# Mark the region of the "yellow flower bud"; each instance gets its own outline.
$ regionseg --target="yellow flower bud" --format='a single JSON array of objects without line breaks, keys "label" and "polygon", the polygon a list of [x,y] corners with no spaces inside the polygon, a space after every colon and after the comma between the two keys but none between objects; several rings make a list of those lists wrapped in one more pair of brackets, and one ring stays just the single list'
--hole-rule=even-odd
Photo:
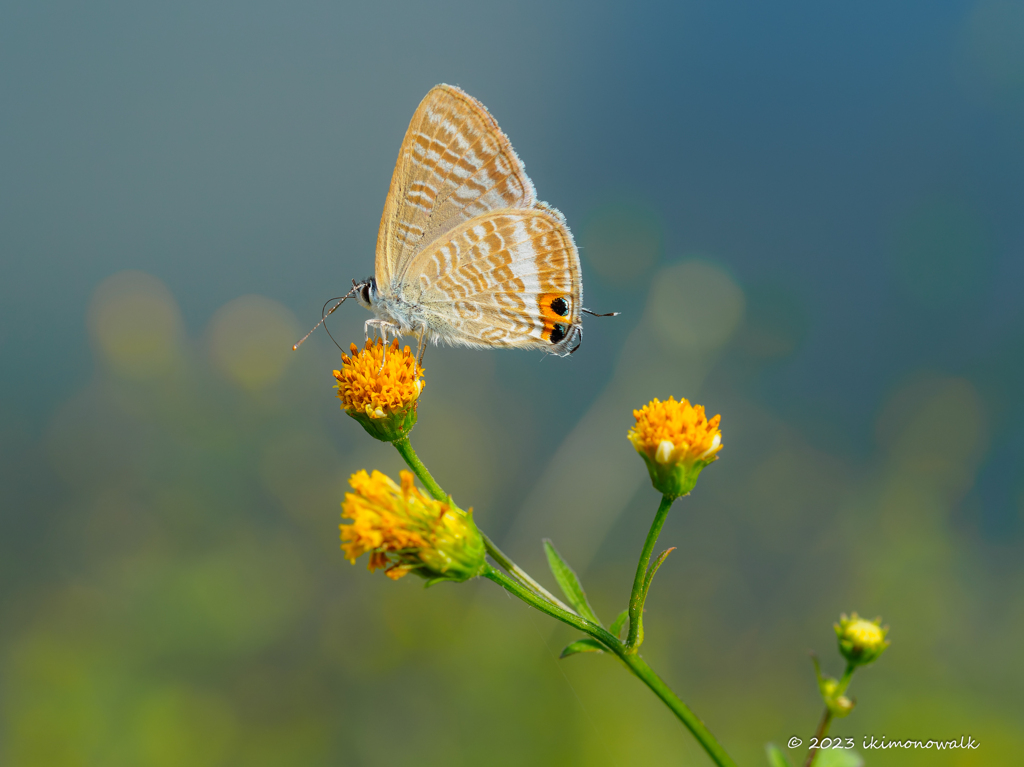
[{"label": "yellow flower bud", "polygon": [[671,499],[690,493],[702,469],[717,458],[717,454],[722,448],[721,434],[719,429],[720,415],[707,420],[703,406],[693,406],[685,398],[678,402],[671,396],[668,401],[662,402],[656,398],[643,408],[633,412],[636,423],[627,435],[634,447],[644,460],[655,488]]},{"label": "yellow flower bud", "polygon": [[870,621],[860,618],[855,611],[849,618],[844,613],[834,627],[838,638],[839,650],[849,663],[856,665],[865,665],[877,659],[890,643],[886,638],[888,627],[882,627],[880,618]]},{"label": "yellow flower bud", "polygon": [[381,441],[392,442],[407,436],[416,422],[417,400],[423,386],[423,369],[419,367],[408,346],[400,350],[397,339],[388,347],[386,356],[383,341],[379,339],[375,342],[367,341],[364,349],[360,350],[355,344],[351,344],[351,356],[342,354],[342,369],[333,371],[342,409],[361,424],[368,433]]},{"label": "yellow flower bud", "polygon": [[386,574],[395,581],[411,571],[431,581],[449,580],[462,582],[481,574],[485,565],[485,544],[472,518],[472,510],[464,512],[453,504],[434,500],[415,487],[412,472],[401,471],[401,486],[377,470],[370,475],[364,470],[352,475],[349,482],[354,491],[345,495],[342,516],[354,522],[340,525],[342,545],[346,558],[353,562],[364,553],[369,553],[368,570],[385,569]]}]

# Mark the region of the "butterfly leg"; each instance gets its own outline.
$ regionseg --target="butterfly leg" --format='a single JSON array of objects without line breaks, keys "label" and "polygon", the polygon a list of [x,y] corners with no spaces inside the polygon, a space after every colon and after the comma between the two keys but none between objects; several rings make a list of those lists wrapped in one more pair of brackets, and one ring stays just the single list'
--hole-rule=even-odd
[{"label": "butterfly leg", "polygon": [[379,372],[382,371],[385,363],[388,344],[388,332],[394,332],[396,339],[401,333],[401,326],[378,318],[374,318],[365,321],[364,326],[364,333],[367,341],[369,339],[371,327],[375,327],[379,330],[382,340],[382,364]]},{"label": "butterfly leg", "polygon": [[427,328],[425,324],[417,331],[418,344],[416,362],[416,366],[415,370],[419,370],[422,366],[422,360],[425,354],[425,350],[427,345]]},{"label": "butterfly leg", "polygon": [[400,336],[401,327],[386,320],[375,318],[364,321],[364,334],[367,341],[370,337],[371,328],[376,328],[380,334],[383,342],[386,344],[388,339],[388,333],[393,332],[396,337]]}]

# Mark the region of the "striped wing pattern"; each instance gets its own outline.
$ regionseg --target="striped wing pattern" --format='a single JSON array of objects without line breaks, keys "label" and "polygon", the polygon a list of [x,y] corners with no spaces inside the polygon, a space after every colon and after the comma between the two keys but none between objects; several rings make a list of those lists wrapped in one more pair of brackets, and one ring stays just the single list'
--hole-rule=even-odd
[{"label": "striped wing pattern", "polygon": [[379,229],[375,267],[377,283],[386,292],[402,279],[414,256],[453,228],[483,213],[508,208],[531,208],[535,202],[534,187],[509,142],[485,107],[460,89],[444,84],[432,88],[414,113],[400,150]]},{"label": "striped wing pattern", "polygon": [[472,346],[505,346],[540,349],[563,354],[576,343],[582,301],[579,258],[561,213],[542,205],[526,210],[506,210],[480,215],[452,230],[438,242],[417,254],[410,264],[402,292],[403,300],[423,307],[426,325],[439,340]]}]

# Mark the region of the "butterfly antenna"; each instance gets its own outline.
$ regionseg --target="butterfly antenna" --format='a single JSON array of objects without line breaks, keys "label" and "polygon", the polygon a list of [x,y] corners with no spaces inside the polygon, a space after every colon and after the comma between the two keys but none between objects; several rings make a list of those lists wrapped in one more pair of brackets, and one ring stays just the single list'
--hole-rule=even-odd
[{"label": "butterfly antenna", "polygon": [[582,311],[586,314],[597,317],[608,317],[617,316],[621,314],[621,312],[600,313],[596,313],[586,308],[583,308]]},{"label": "butterfly antenna", "polygon": [[[322,323],[331,339],[340,350],[341,348],[331,334],[325,323],[327,317],[335,311],[345,300],[353,295],[360,286],[354,284],[353,288],[345,296],[329,299],[324,305],[322,309],[322,318],[308,333],[293,346],[293,350],[297,350]],[[332,301],[338,301],[329,311],[326,311],[326,307]]]},{"label": "butterfly antenna", "polygon": [[345,297],[338,301],[338,303],[329,311],[325,313],[326,306],[330,303],[330,301],[336,299],[331,299],[326,302],[322,308],[322,317],[321,322],[326,332],[338,349],[344,353],[345,350],[341,347],[330,332],[328,327],[326,324],[326,318],[336,309],[341,305],[348,296],[347,294]]}]

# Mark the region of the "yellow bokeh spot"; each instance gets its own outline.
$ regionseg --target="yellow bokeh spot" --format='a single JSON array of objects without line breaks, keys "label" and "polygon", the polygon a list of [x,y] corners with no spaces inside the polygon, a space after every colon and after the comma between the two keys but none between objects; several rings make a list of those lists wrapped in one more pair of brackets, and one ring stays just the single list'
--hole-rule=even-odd
[{"label": "yellow bokeh spot", "polygon": [[179,309],[174,299],[164,284],[154,276],[139,271],[124,271],[107,278],[94,291],[88,314],[88,323],[91,335],[100,354],[116,373],[126,378],[147,379],[165,374],[179,358],[182,333],[182,323]]},{"label": "yellow bokeh spot", "polygon": [[653,330],[664,343],[679,350],[695,352],[711,351],[722,346],[731,338],[743,319],[745,304],[743,291],[726,271],[710,263],[699,260],[690,260],[662,269],[654,281],[648,310]]},{"label": "yellow bokeh spot", "polygon": [[258,295],[247,295],[233,300],[218,310],[211,321],[209,331],[209,348],[214,365],[226,378],[245,390],[256,391],[274,383],[279,379],[292,358],[292,347],[298,334],[298,324],[292,313],[277,301]]}]

